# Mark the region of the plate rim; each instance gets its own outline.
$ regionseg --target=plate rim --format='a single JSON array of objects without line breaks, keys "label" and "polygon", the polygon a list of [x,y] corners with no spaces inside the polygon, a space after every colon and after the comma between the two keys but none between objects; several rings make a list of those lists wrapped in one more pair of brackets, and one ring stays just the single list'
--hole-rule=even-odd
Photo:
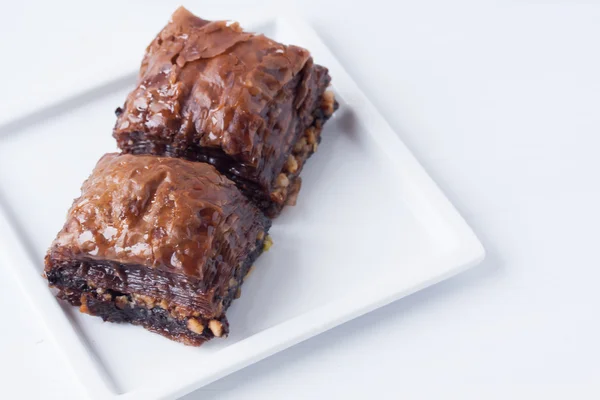
[{"label": "plate rim", "polygon": [[[212,372],[199,377],[192,372],[185,373],[169,383],[160,382],[120,394],[104,366],[89,349],[86,338],[72,326],[69,317],[33,267],[16,267],[25,260],[36,265],[25,246],[26,240],[0,198],[0,239],[8,251],[0,253],[0,257],[16,277],[19,285],[28,301],[43,322],[44,327],[82,386],[83,392],[93,399],[117,398],[131,400],[155,398],[167,399],[181,396],[332,328],[457,274],[481,262],[485,257],[485,249],[468,224],[366,96],[313,29],[302,18],[284,13],[263,16],[261,23],[271,22],[291,28],[302,38],[311,43],[310,48],[328,56],[326,64],[330,70],[335,70],[335,88],[350,105],[370,123],[377,125],[377,134],[371,135],[393,163],[399,163],[426,193],[450,225],[458,240],[454,252],[415,265],[426,265],[429,271],[434,267],[440,274],[422,280],[419,284],[407,289],[399,287],[395,282],[374,288],[368,288],[359,296],[343,297],[278,324],[222,349]],[[70,96],[88,92],[94,88],[87,87],[84,91],[74,90]],[[100,80],[93,87],[100,87],[108,82]],[[117,78],[131,74],[131,70],[125,70]],[[60,103],[65,98],[56,98],[53,104]],[[389,157],[400,152],[403,157]],[[244,354],[244,358],[235,357],[236,354]]]}]

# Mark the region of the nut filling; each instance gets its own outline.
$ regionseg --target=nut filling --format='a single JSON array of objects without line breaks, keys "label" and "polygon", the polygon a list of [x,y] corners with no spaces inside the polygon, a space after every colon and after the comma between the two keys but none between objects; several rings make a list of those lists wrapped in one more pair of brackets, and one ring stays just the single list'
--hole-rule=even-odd
[{"label": "nut filling", "polygon": [[[149,330],[188,345],[197,346],[214,337],[226,336],[229,328],[226,318],[208,320],[198,317],[179,319],[175,318],[164,309],[160,307],[149,308],[138,305],[130,296],[117,293],[112,294],[115,301],[110,301],[105,295],[100,296],[95,292],[85,292],[79,297],[80,311],[92,315],[100,315],[105,321],[114,322],[126,322],[136,325],[140,325]],[[65,298],[67,290],[59,291],[59,297]]]},{"label": "nut filling", "polygon": [[[252,267],[249,262],[239,267],[232,278],[228,282],[226,294],[219,302],[214,313],[210,315],[203,315],[193,308],[182,306],[176,302],[138,293],[127,294],[110,289],[96,287],[99,282],[70,280],[73,284],[64,287],[60,277],[64,277],[66,270],[60,276],[50,273],[48,278],[59,290],[58,297],[78,306],[80,311],[87,314],[101,316],[105,321],[116,322],[130,322],[188,345],[197,346],[214,337],[225,337],[229,332],[229,325],[224,313],[234,299],[240,296],[242,283]],[[269,236],[263,234],[263,239],[260,243],[258,249],[262,250]]]},{"label": "nut filling", "polygon": [[318,110],[317,117],[313,118],[313,123],[305,130],[303,135],[297,140],[291,152],[288,156],[282,170],[277,177],[275,183],[275,188],[270,195],[272,201],[276,203],[278,211],[285,205],[295,205],[301,185],[301,181],[299,176],[308,158],[317,151],[321,138],[321,134],[324,121],[330,118],[338,106],[332,91],[326,91],[321,98],[321,106]]}]

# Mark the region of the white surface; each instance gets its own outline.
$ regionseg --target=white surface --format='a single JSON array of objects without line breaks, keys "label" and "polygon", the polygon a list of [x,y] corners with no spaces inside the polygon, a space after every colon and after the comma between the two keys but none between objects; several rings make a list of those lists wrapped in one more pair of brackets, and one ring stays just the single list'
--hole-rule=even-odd
[{"label": "white surface", "polygon": [[[341,6],[333,2],[307,1],[310,6],[304,11],[339,59],[475,229],[489,252],[486,261],[474,270],[346,324],[197,391],[185,399],[275,399],[392,397],[415,398],[507,398],[507,393],[574,398],[597,398],[600,351],[598,322],[600,263],[598,252],[600,217],[599,159],[600,94],[600,56],[597,51],[600,11],[599,5],[556,0],[549,4],[532,1],[492,5],[436,2],[393,2],[371,1],[362,6]],[[0,63],[5,93],[22,87],[33,91],[47,86],[47,76],[29,78],[30,69],[49,64],[49,76],[66,77],[70,68],[87,68],[93,73],[111,66],[110,57],[79,57],[92,47],[107,49],[103,39],[118,47],[120,34],[139,35],[142,47],[147,41],[146,24],[160,25],[176,3],[160,1],[137,14],[137,2],[105,2],[89,10],[64,2],[14,3],[0,13],[2,37],[20,39],[0,41],[0,54],[11,54],[8,62]],[[0,329],[0,381],[7,398],[80,399],[81,393],[41,327],[6,268],[1,268],[0,297],[7,319],[15,329]],[[48,29],[42,34],[30,31],[34,29]],[[30,60],[23,65],[15,65],[18,60]],[[0,102],[3,108],[14,100]]]},{"label": "white surface", "polygon": [[[145,400],[180,396],[337,325],[445,279],[483,260],[484,250],[474,234],[309,26],[294,17],[287,19],[264,18],[253,23],[240,19],[247,29],[262,32],[279,42],[294,43],[311,49],[315,62],[325,64],[336,79],[333,87],[341,108],[323,130],[326,139],[303,173],[304,184],[297,207],[287,209],[274,222],[270,232],[277,244],[255,264],[256,270],[244,286],[244,299],[230,308],[228,315],[232,333],[226,340],[215,340],[198,349],[188,348],[132,326],[103,323],[68,306],[59,307],[40,275],[46,250],[64,222],[64,214],[97,160],[105,153],[116,150],[110,132],[115,118],[110,111],[122,103],[136,80],[128,68],[108,85],[96,82],[97,89],[77,95],[76,100],[56,101],[51,117],[47,112],[35,113],[17,127],[0,130],[0,243],[6,246],[2,261],[13,266],[20,283],[89,393],[95,399],[114,397]],[[148,358],[161,362],[148,363]]]}]

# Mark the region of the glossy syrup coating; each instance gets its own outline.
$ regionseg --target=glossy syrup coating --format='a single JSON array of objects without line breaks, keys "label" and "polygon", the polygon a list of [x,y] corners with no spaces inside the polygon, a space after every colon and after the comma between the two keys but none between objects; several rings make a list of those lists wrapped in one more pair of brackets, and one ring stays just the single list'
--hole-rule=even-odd
[{"label": "glossy syrup coating", "polygon": [[47,270],[62,261],[75,259],[104,260],[129,265],[136,265],[187,276],[203,283],[203,287],[209,288],[226,284],[238,266],[242,264],[269,227],[269,221],[240,192],[235,185],[209,165],[173,158],[110,154],[106,154],[98,163],[92,174],[83,184],[81,197],[75,200],[68,214],[67,221],[50,248],[46,266]]},{"label": "glossy syrup coating", "polygon": [[[314,64],[308,51],[296,46],[286,46],[259,34],[244,32],[238,24],[225,21],[207,21],[193,15],[182,7],[173,14],[171,20],[148,47],[141,66],[137,87],[129,94],[123,108],[119,110],[114,135],[124,152],[162,154],[179,157],[198,158],[190,155],[190,148],[218,151],[204,160],[215,164],[221,172],[235,175],[260,185],[267,199],[275,186],[275,180],[282,169],[295,143],[314,119],[321,103],[321,96],[331,80],[326,69]],[[151,142],[150,146],[141,146],[138,142]],[[221,153],[231,159],[224,161]]]}]

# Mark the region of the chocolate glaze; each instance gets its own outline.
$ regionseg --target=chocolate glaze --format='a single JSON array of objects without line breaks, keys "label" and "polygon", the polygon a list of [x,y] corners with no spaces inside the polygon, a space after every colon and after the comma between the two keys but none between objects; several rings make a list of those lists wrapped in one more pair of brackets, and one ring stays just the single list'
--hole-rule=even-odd
[{"label": "chocolate glaze", "polygon": [[203,282],[205,290],[224,285],[256,246],[259,239],[269,226],[269,221],[246,199],[232,182],[220,174],[211,165],[164,157],[107,154],[98,163],[92,174],[82,186],[82,195],[74,201],[65,224],[49,250],[46,269],[61,261],[77,259],[107,260],[123,264],[137,265],[195,278]]},{"label": "chocolate glaze", "polygon": [[227,156],[218,158],[217,168],[224,173],[234,174],[254,183],[263,191],[263,197],[268,199],[276,180],[294,144],[316,117],[321,103],[321,96],[331,80],[325,68],[314,64],[307,50],[298,47],[282,45],[262,35],[244,32],[237,23],[202,20],[181,7],[174,13],[170,22],[148,47],[141,68],[137,86],[129,95],[122,109],[118,109],[114,135],[124,152],[135,152],[141,149],[135,142],[142,140],[157,144],[150,151],[154,154],[164,154],[168,144],[171,156],[184,157],[189,155],[189,147],[214,149]]}]

